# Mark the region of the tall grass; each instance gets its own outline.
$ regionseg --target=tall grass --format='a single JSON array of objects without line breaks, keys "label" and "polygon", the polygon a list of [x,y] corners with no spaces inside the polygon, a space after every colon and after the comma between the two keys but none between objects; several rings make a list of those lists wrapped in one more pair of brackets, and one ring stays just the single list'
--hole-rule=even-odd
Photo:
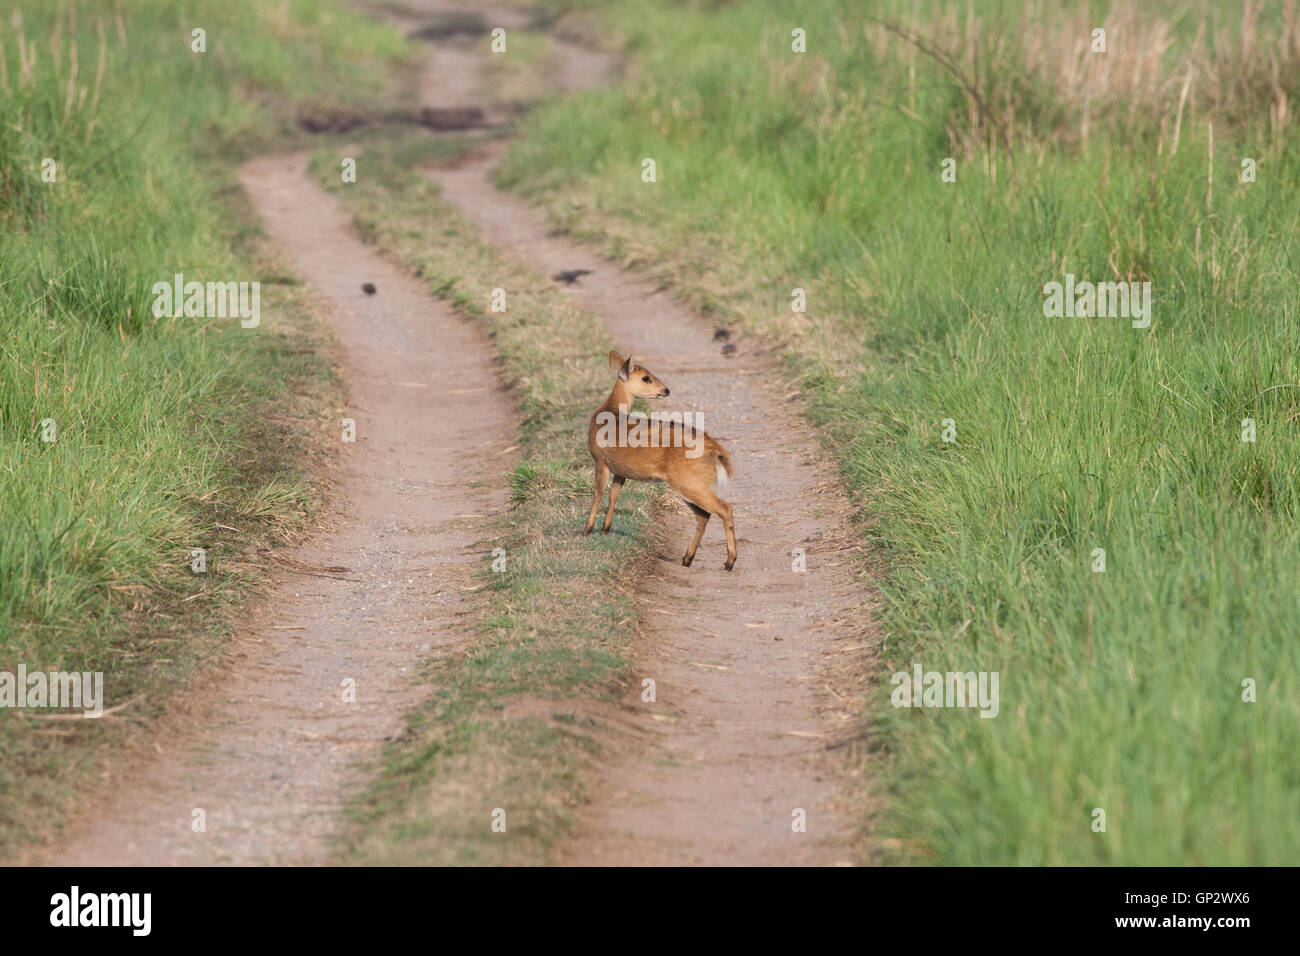
[{"label": "tall grass", "polygon": [[[296,105],[376,97],[384,83],[383,61],[401,54],[400,39],[320,0],[268,3],[251,0],[137,0],[83,5],[30,2],[6,5],[0,31],[0,670],[103,670],[110,706],[147,691],[162,694],[188,664],[217,647],[215,629],[201,639],[190,633],[193,618],[225,594],[238,551],[300,517],[311,492],[283,423],[268,416],[301,380],[319,382],[328,370],[283,315],[303,308],[256,254],[248,211],[231,199],[238,159],[286,134]],[[7,709],[0,713],[0,851],[31,832],[76,779],[67,764],[83,762],[98,731],[91,720],[54,735]],[[196,281],[265,281],[263,327],[243,330],[237,321],[153,317],[151,286],[179,272]],[[189,573],[190,550],[211,546],[213,566],[205,580]],[[207,52],[191,52],[191,29],[206,29]]]},{"label": "tall grass", "polygon": [[[870,727],[889,752],[877,783],[889,787],[890,809],[877,828],[903,845],[906,859],[965,864],[1229,864],[1294,862],[1300,852],[1300,765],[1300,590],[1297,470],[1300,373],[1297,282],[1300,160],[1293,110],[1300,36],[1291,4],[1032,5],[1023,19],[1020,5],[886,4],[861,12],[830,2],[647,5],[619,0],[604,6],[606,21],[633,56],[627,83],[540,111],[507,161],[505,180],[548,203],[556,222],[675,286],[699,308],[778,342],[837,451],[871,535],[887,559],[884,663]],[[892,709],[888,676],[917,662],[932,670],[1001,672],[1001,714],[992,720],[961,710]],[[1155,321],[1143,330],[1120,318],[1046,319],[1042,286],[1069,273],[1090,281],[1152,281]],[[1082,55],[1093,25],[1109,26],[1108,53]],[[659,183],[640,182],[640,160],[657,159]],[[789,312],[792,288],[808,290],[808,313]],[[790,52],[791,28],[807,30],[808,53]],[[1245,157],[1258,161],[1258,182],[1238,182]],[[940,181],[944,158],[957,159],[957,182]],[[954,419],[956,443],[941,440],[943,419]],[[1242,441],[1245,418],[1256,421],[1257,441]],[[1094,809],[1106,811],[1106,832],[1093,831]],[[1255,681],[1257,701],[1242,701],[1245,680]],[[1105,572],[1093,571],[1095,549],[1105,549]]]}]

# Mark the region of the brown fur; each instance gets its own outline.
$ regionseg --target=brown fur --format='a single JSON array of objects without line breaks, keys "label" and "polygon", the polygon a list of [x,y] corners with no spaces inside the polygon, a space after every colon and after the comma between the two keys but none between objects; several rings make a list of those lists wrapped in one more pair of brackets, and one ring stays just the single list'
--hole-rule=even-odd
[{"label": "brown fur", "polygon": [[609,505],[602,530],[609,533],[616,502],[627,479],[666,482],[687,501],[697,519],[697,533],[682,560],[684,566],[690,566],[711,515],[717,514],[724,522],[728,556],[724,567],[730,571],[735,564],[736,552],[732,507],[713,490],[719,478],[719,465],[729,479],[733,474],[731,458],[721,443],[703,433],[696,433],[694,439],[703,443],[704,451],[697,458],[686,457],[688,449],[680,438],[673,442],[681,425],[665,425],[668,441],[661,441],[660,447],[635,447],[599,444],[598,435],[602,429],[600,415],[606,412],[625,419],[634,398],[654,399],[667,397],[670,391],[653,373],[614,352],[609,352],[609,364],[617,376],[611,394],[592,416],[589,428],[589,448],[596,463],[594,497],[584,533],[589,534],[593,529],[607,480],[613,475]]}]

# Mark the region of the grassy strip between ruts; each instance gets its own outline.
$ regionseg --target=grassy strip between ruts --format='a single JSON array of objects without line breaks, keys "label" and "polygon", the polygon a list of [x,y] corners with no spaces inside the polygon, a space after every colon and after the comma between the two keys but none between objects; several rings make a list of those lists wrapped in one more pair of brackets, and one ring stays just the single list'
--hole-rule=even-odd
[{"label": "grassy strip between ruts", "polygon": [[[590,498],[592,471],[585,441],[586,422],[606,386],[609,336],[599,320],[580,311],[548,279],[512,261],[478,237],[477,229],[438,199],[438,189],[414,169],[466,147],[464,141],[397,129],[388,135],[368,134],[364,146],[348,147],[362,172],[356,184],[341,185],[336,151],[316,153],[312,170],[341,197],[365,237],[394,259],[406,263],[462,314],[487,330],[502,361],[502,374],[521,404],[520,458],[509,475],[513,506],[483,546],[482,588],[487,597],[470,646],[430,662],[427,676],[437,689],[431,700],[412,715],[408,733],[389,748],[379,781],[349,810],[354,824],[341,850],[344,861],[369,864],[522,864],[547,862],[552,845],[573,831],[573,809],[583,800],[587,766],[599,747],[599,719],[628,675],[628,656],[637,616],[624,584],[640,557],[655,489],[633,485],[621,499],[614,535],[580,535]],[[508,312],[490,311],[492,289],[506,289]],[[493,810],[506,812],[506,833],[492,832]],[[505,548],[505,571],[495,572],[489,553]]]},{"label": "grassy strip between ruts", "polygon": [[[502,171],[508,185],[547,201],[554,222],[673,287],[707,313],[781,345],[833,445],[885,559],[887,653],[870,709],[872,734],[888,746],[889,809],[881,829],[909,860],[959,864],[1283,864],[1300,854],[1300,641],[1300,483],[1300,326],[1296,325],[1300,158],[1293,101],[1300,95],[1300,23],[1279,5],[1154,3],[1024,3],[893,2],[862,11],[836,0],[688,5],[594,2],[633,57],[627,82],[531,114]],[[891,707],[891,672],[1000,672],[1000,714],[983,720],[967,709]],[[1133,329],[1128,318],[1048,318],[1042,288],[1071,274],[1090,282],[1152,282],[1151,327]],[[868,14],[916,25],[971,87]],[[1106,53],[1091,50],[1095,26],[1110,27]],[[657,160],[657,182],[641,181],[643,157]],[[807,312],[791,311],[792,289],[807,291]],[[806,53],[792,50],[794,28],[806,31]],[[940,176],[952,156],[955,182]]]},{"label": "grassy strip between ruts", "polygon": [[[292,110],[378,102],[407,50],[393,34],[322,0],[270,5],[252,0],[136,0],[92,7],[36,2],[10,4],[0,25],[0,446],[0,670],[103,672],[105,705],[122,709],[100,720],[47,720],[39,709],[0,709],[0,859],[11,859],[48,836],[80,793],[112,781],[113,756],[186,685],[202,662],[215,663],[240,608],[266,579],[267,563],[255,555],[297,534],[319,495],[312,478],[318,426],[333,418],[338,393],[304,297],[260,246],[255,218],[237,189],[236,164],[251,151],[293,141]],[[245,330],[237,319],[153,317],[151,287],[177,273],[189,280],[262,282],[262,326]],[[191,572],[191,550],[207,549],[206,573]],[[196,27],[206,30],[204,52],[194,50]]]}]

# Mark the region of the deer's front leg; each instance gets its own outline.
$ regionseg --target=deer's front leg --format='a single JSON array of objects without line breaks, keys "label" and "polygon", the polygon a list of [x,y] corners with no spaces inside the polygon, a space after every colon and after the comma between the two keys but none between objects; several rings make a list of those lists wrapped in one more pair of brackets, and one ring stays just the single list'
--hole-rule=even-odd
[{"label": "deer's front leg", "polygon": [[594,526],[606,483],[609,477],[609,468],[601,461],[597,459],[596,464],[595,481],[593,501],[583,534],[590,534]]}]

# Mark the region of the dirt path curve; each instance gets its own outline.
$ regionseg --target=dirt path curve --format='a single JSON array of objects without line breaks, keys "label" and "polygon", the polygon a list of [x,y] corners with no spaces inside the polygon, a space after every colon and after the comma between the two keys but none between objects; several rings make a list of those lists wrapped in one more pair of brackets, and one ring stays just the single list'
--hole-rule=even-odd
[{"label": "dirt path curve", "polygon": [[[671,408],[703,413],[705,427],[729,446],[739,474],[728,499],[735,505],[739,558],[734,573],[725,572],[722,522],[713,519],[692,569],[679,564],[696,522],[685,510],[666,516],[657,560],[638,588],[642,622],[637,664],[657,685],[657,704],[643,704],[638,686],[626,704],[656,743],[648,750],[631,736],[620,757],[604,767],[601,788],[564,859],[572,864],[835,864],[852,860],[850,816],[836,810],[842,768],[827,744],[853,733],[825,683],[832,659],[862,633],[862,621],[849,618],[864,596],[847,558],[849,504],[804,424],[788,411],[774,364],[741,339],[737,358],[724,358],[709,329],[672,298],[582,246],[555,236],[532,209],[494,187],[490,176],[505,147],[499,142],[470,160],[430,172],[447,200],[479,226],[486,238],[546,274],[562,269],[592,269],[572,291],[583,308],[603,318],[619,342],[672,388]],[[422,88],[427,96],[449,88],[491,102],[492,93],[466,76],[480,74],[487,51],[447,58],[436,40]],[[611,75],[607,59],[566,47],[566,85],[598,85]],[[592,408],[603,400],[612,382],[602,357],[593,355]],[[807,814],[807,833],[791,831],[796,810]],[[806,552],[807,573],[794,572],[795,548]],[[432,12],[448,8],[435,1],[421,5]]]},{"label": "dirt path curve", "polygon": [[[421,689],[410,678],[434,649],[459,639],[454,620],[466,607],[460,590],[469,584],[467,563],[482,557],[472,546],[483,535],[475,518],[504,509],[503,475],[515,429],[515,409],[498,382],[489,344],[416,281],[354,237],[349,217],[307,176],[305,155],[254,160],[241,170],[241,178],[273,239],[314,292],[342,349],[356,442],[343,446],[327,531],[291,555],[307,565],[347,567],[347,574],[287,574],[272,583],[263,609],[237,639],[238,657],[197,700],[179,702],[189,713],[164,723],[156,755],[141,755],[126,774],[105,784],[107,802],[90,806],[59,840],[65,851],[44,862],[61,865],[325,863],[347,797],[368,778],[362,767],[405,725],[405,711],[419,700]],[[191,832],[191,813],[197,807],[206,813],[206,833]],[[355,703],[344,703],[342,683],[355,679]],[[363,281],[378,286],[374,297],[362,293]]]}]

